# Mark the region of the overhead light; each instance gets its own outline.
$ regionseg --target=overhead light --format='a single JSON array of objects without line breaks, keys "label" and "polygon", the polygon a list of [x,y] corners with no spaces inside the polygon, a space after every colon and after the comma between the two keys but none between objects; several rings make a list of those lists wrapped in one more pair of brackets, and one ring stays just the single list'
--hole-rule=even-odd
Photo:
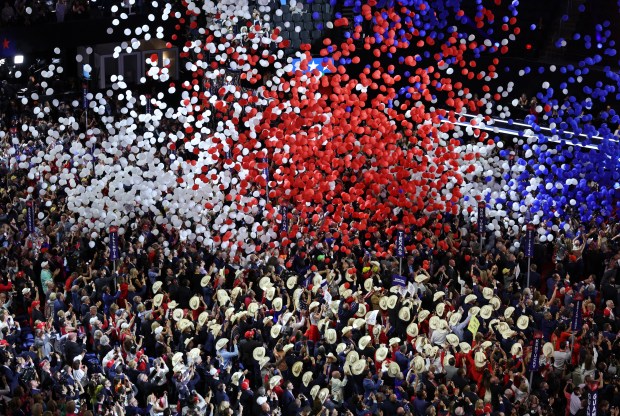
[{"label": "overhead light", "polygon": [[15,55],[14,60],[14,64],[18,65],[23,63],[24,61],[24,56],[22,55]]}]

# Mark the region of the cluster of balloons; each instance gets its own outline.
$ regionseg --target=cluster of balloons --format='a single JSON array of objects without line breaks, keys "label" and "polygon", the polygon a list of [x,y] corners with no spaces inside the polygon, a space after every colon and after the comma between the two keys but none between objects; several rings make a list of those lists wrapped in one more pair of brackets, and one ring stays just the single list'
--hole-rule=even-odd
[{"label": "cluster of balloons", "polygon": [[[124,119],[103,118],[106,131],[90,130],[68,148],[58,144],[60,132],[48,132],[50,151],[23,165],[47,187],[64,186],[69,197],[68,208],[80,215],[94,240],[103,236],[110,225],[120,226],[120,233],[138,217],[151,213],[158,224],[179,229],[181,238],[248,254],[269,246],[303,244],[302,236],[322,230],[340,234],[343,252],[360,243],[381,252],[384,248],[371,239],[379,229],[391,235],[400,225],[417,230],[439,215],[463,213],[475,223],[478,201],[487,202],[488,231],[519,233],[530,219],[539,226],[541,240],[553,240],[553,233],[564,231],[567,217],[603,222],[614,215],[619,205],[617,192],[619,149],[611,127],[620,120],[612,108],[604,110],[593,125],[592,109],[620,91],[619,77],[609,70],[601,81],[581,86],[590,68],[602,59],[595,54],[576,65],[545,69],[562,74],[567,79],[558,86],[543,82],[533,114],[526,120],[528,128],[514,137],[491,137],[492,113],[512,122],[507,98],[515,87],[514,76],[501,62],[521,30],[518,25],[518,2],[509,2],[507,9],[492,10],[477,0],[475,14],[466,13],[460,0],[345,1],[355,14],[352,22],[337,12],[330,27],[343,30],[343,42],[323,38],[318,69],[306,44],[293,54],[299,66],[283,51],[291,46],[274,23],[265,25],[275,11],[263,5],[257,18],[245,0],[183,2],[182,10],[166,3],[161,17],[178,21],[172,41],[189,32],[180,55],[191,76],[179,85],[183,95],[177,107],[166,107],[164,92],[155,97],[134,96],[119,76],[108,94],[124,101]],[[162,91],[174,92],[178,86],[170,82],[169,63],[152,56],[146,76],[162,81]],[[90,110],[104,115],[105,95],[90,96]],[[464,123],[458,113],[482,109],[482,114]],[[614,42],[606,35],[600,42],[605,53],[611,56]],[[147,26],[128,31],[149,40],[152,30]],[[166,131],[167,119],[181,122],[181,131]],[[75,127],[76,119],[60,119],[61,128]],[[283,7],[311,10],[299,0]],[[120,49],[137,48],[141,40],[134,38]],[[530,67],[519,73],[526,82]],[[164,38],[163,29],[157,27],[156,37]]]}]

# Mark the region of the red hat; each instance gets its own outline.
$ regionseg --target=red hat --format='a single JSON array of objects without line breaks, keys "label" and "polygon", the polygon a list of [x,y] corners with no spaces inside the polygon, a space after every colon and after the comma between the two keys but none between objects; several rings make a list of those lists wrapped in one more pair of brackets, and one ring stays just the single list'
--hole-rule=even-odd
[{"label": "red hat", "polygon": [[0,346],[7,346],[9,345],[8,341],[5,340],[5,339],[1,339],[3,340],[0,340]]},{"label": "red hat", "polygon": [[251,331],[246,331],[244,335],[246,339],[249,339],[253,338],[254,334],[254,331],[249,330]]},{"label": "red hat", "polygon": [[249,382],[248,380],[244,380],[241,384],[241,389],[244,390],[248,390],[249,388]]},{"label": "red hat", "polygon": [[107,364],[106,367],[109,369],[113,367],[115,363],[114,360],[110,360]]}]

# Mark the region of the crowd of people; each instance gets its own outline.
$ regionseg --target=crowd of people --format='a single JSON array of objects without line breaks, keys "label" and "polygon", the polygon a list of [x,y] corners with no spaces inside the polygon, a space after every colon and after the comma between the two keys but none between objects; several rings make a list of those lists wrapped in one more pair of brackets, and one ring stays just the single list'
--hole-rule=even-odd
[{"label": "crowd of people", "polygon": [[[513,249],[524,234],[499,236],[489,232],[480,252],[479,232],[457,215],[433,215],[423,227],[405,230],[408,237],[421,232],[425,239],[406,238],[407,253],[403,259],[395,257],[393,237],[378,231],[350,250],[340,251],[341,237],[336,229],[329,233],[308,233],[289,249],[265,248],[245,259],[228,252],[181,241],[177,232],[142,217],[119,240],[121,259],[111,262],[109,246],[102,242],[94,244],[82,228],[82,218],[68,210],[62,187],[48,193],[22,169],[4,163],[0,200],[0,393],[0,413],[10,415],[129,415],[133,414],[348,415],[491,415],[554,414],[585,415],[588,389],[599,385],[598,415],[618,414],[618,291],[615,280],[620,263],[619,226],[570,223],[552,243],[536,243],[529,276],[523,249]],[[49,145],[29,129],[14,129],[19,122],[47,128],[46,117],[35,122],[27,107],[15,102],[3,133],[4,162],[16,151],[33,153]],[[571,332],[574,298],[578,292],[584,296],[581,327]],[[534,335],[541,332],[540,370],[529,371]],[[28,232],[26,202],[35,202],[35,232]],[[81,118],[70,105],[57,104],[52,111]],[[367,248],[379,243],[393,255],[378,255]],[[75,139],[70,127],[62,139],[66,145]],[[436,243],[447,238],[448,247]]]}]

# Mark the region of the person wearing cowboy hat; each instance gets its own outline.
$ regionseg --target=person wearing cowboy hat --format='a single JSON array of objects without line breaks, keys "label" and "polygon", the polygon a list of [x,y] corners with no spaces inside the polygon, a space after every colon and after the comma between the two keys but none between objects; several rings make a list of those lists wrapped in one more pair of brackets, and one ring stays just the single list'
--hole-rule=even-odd
[{"label": "person wearing cowboy hat", "polygon": [[223,338],[216,341],[216,355],[220,364],[220,368],[224,369],[231,365],[234,358],[238,357],[239,353],[236,338],[233,339],[233,344],[234,348],[232,352],[227,350],[228,340],[229,339]]}]

